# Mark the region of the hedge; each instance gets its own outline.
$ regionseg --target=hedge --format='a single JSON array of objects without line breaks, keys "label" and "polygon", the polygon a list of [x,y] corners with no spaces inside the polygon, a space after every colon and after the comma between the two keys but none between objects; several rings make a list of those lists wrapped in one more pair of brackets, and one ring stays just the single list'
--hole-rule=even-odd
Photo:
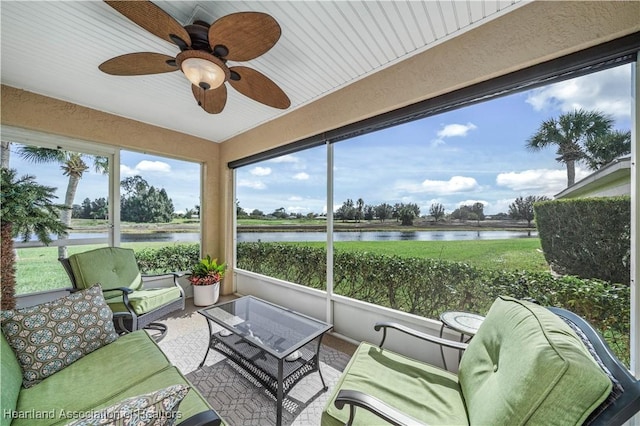
[{"label": "hedge", "polygon": [[[600,330],[620,359],[629,362],[630,288],[626,286],[597,279],[581,279],[574,276],[557,277],[546,272],[487,270],[464,263],[425,258],[413,258],[365,253],[343,252],[336,250],[334,254],[334,292],[341,295],[437,320],[442,311],[459,310],[485,314],[497,296],[504,295],[535,300],[543,305],[564,307],[582,316]],[[326,249],[275,243],[239,243],[237,247],[237,267],[250,271],[319,289],[326,290]],[[177,270],[190,270],[199,259],[199,244],[170,246],[159,249],[145,249],[135,253],[142,271],[147,273]]]},{"label": "hedge", "polygon": [[534,207],[536,223],[542,248],[548,264],[558,273],[578,276],[584,278],[594,278],[629,285],[630,281],[630,215],[631,201],[629,196],[621,196],[547,201],[536,203]]},{"label": "hedge", "polygon": [[[413,258],[365,253],[343,252],[336,250],[334,254],[334,293],[436,320],[443,311],[458,310],[485,314],[498,295],[532,299],[543,305],[563,307],[581,315],[599,329],[622,360],[629,360],[628,343],[630,328],[630,290],[628,286],[597,279],[583,279],[572,276],[557,277],[547,272],[488,270],[472,266],[465,263],[426,258]],[[325,289],[326,277],[326,253],[325,249],[275,243],[239,243],[237,260],[239,268],[319,289]]]},{"label": "hedge", "polygon": [[200,246],[197,244],[179,244],[163,247],[156,249],[146,248],[135,252],[138,265],[141,271],[146,274],[161,273],[165,273],[177,271],[190,271],[199,262],[200,256]]}]

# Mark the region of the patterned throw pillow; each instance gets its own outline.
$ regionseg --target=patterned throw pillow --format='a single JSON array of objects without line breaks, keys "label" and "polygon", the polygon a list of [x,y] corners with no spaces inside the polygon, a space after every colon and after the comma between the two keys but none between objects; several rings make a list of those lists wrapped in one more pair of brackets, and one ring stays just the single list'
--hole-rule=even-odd
[{"label": "patterned throw pillow", "polygon": [[67,426],[102,426],[107,425],[130,426],[173,426],[179,417],[178,408],[180,403],[189,391],[189,386],[178,384],[147,394],[126,399],[119,403],[94,413],[89,417],[67,424]]},{"label": "patterned throw pillow", "polygon": [[0,317],[2,330],[8,342],[14,351],[23,371],[23,386],[27,388],[32,386],[81,358],[85,355],[118,339],[112,320],[113,314],[104,299],[100,285],[96,285],[90,288],[47,303],[20,309],[2,311]]}]

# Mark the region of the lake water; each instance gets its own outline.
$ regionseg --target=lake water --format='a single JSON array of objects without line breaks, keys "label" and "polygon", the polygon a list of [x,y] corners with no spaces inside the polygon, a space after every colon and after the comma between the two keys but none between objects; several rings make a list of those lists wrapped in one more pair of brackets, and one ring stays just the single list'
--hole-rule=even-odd
[{"label": "lake water", "polygon": [[[537,231],[494,231],[480,230],[476,231],[470,230],[449,230],[445,231],[363,231],[338,232],[334,233],[334,241],[445,241],[506,239],[521,238],[538,238]],[[322,232],[248,232],[246,233],[238,233],[238,242],[313,242],[326,241],[326,233]],[[141,242],[145,241],[164,242],[199,242],[199,233],[143,233],[129,234],[123,233],[121,237],[121,242]],[[106,234],[94,233],[73,233],[69,235],[73,239],[88,238],[106,238]]]}]

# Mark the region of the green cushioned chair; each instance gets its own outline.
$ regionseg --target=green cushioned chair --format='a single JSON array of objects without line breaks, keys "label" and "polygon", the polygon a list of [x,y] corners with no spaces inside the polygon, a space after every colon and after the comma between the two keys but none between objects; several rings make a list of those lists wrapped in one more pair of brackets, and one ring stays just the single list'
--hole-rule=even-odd
[{"label": "green cushioned chair", "polygon": [[[582,318],[566,310],[542,307],[536,304],[501,296],[494,303],[474,338],[468,343],[455,342],[417,332],[397,323],[378,323],[374,329],[384,331],[380,346],[362,342],[341,376],[322,414],[321,425],[371,425],[375,424],[414,425],[426,424],[433,425],[621,425],[640,410],[640,384],[616,358],[596,331]],[[456,374],[384,349],[383,345],[388,329],[398,330],[421,339],[465,351]]]},{"label": "green cushioned chair", "polygon": [[74,288],[81,289],[89,288],[97,283],[101,284],[106,301],[114,313],[114,321],[119,331],[128,332],[144,328],[159,330],[158,340],[165,336],[167,329],[165,325],[156,321],[172,312],[184,309],[185,303],[185,292],[176,280],[182,274],[176,273],[153,275],[142,275],[138,267],[133,250],[115,247],[106,247],[75,254],[60,260],[70,278]]}]

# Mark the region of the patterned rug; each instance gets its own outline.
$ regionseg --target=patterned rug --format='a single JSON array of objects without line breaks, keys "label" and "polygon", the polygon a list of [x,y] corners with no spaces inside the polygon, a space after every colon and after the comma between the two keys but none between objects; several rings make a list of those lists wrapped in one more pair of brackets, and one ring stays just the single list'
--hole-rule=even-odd
[{"label": "patterned rug", "polygon": [[[167,341],[160,341],[160,346],[172,362],[191,382],[209,402],[229,426],[276,425],[276,400],[256,381],[234,363],[216,351],[210,350],[203,368],[197,368],[205,354],[208,342],[208,330],[204,328]],[[330,393],[349,360],[349,356],[323,344],[320,352],[322,376],[330,390],[323,391],[319,374],[314,372],[302,379],[285,397],[282,421],[282,425],[319,425],[322,411]]]}]

